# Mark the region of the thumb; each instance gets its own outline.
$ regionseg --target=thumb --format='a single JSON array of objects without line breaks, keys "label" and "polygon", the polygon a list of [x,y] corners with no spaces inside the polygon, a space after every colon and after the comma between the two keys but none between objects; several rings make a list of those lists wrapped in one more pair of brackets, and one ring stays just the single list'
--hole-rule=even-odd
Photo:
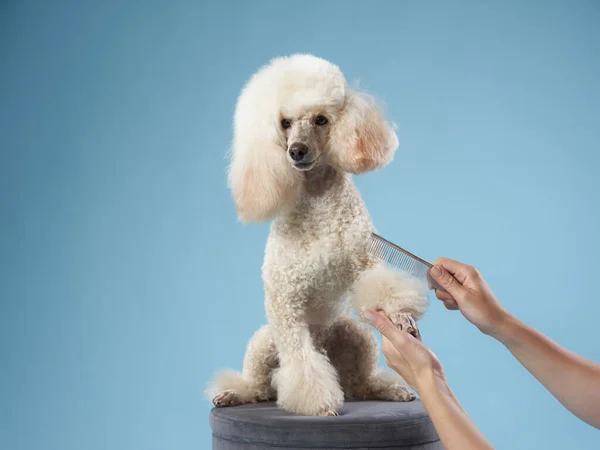
[{"label": "thumb", "polygon": [[394,344],[401,342],[403,332],[400,331],[389,319],[385,314],[381,314],[375,311],[371,310],[367,310],[363,313],[363,317],[372,325],[384,336]]},{"label": "thumb", "polygon": [[433,278],[455,299],[462,297],[466,290],[464,286],[449,272],[440,265],[435,264],[431,269],[430,273]]}]

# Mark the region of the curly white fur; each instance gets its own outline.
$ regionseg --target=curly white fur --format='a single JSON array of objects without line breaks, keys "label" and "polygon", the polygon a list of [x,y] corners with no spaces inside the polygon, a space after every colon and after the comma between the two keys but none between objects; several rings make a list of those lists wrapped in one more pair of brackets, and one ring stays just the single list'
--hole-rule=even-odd
[{"label": "curly white fur", "polygon": [[[386,268],[368,254],[367,248],[373,225],[350,175],[380,169],[392,160],[398,144],[394,129],[372,98],[349,88],[339,68],[328,61],[309,55],[294,55],[286,58],[277,58],[257,72],[243,89],[237,104],[234,123],[234,140],[229,179],[239,217],[243,222],[258,222],[273,219],[263,266],[266,311],[269,324],[260,329],[249,342],[242,373],[227,371],[217,375],[208,393],[218,407],[275,399],[286,410],[305,415],[332,415],[339,409],[345,398],[376,399],[406,401],[415,398],[395,375],[377,370],[378,346],[372,331],[349,316],[353,304],[360,315],[366,307],[382,309],[393,317],[404,314],[418,320],[427,307],[426,287]],[[291,144],[302,145],[306,153],[301,161],[294,159]]]},{"label": "curly white fur", "polygon": [[410,312],[414,319],[418,319],[425,313],[427,305],[423,300],[423,292],[426,288],[425,283],[415,278],[409,278],[399,273],[391,271],[382,265],[376,265],[361,273],[353,288],[353,293],[355,301],[355,307],[360,316],[367,309],[377,310],[382,309],[395,312],[400,311]]}]

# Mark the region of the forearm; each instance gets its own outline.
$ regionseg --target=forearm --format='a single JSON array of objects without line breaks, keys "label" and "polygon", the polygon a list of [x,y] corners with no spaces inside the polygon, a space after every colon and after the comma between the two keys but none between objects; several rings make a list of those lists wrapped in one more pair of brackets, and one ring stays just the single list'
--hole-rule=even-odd
[{"label": "forearm", "polygon": [[559,345],[538,331],[514,318],[510,317],[494,336],[506,346],[509,350],[534,377],[538,379],[565,407],[578,417],[596,428],[600,428],[600,365],[579,356]]},{"label": "forearm", "polygon": [[419,390],[421,400],[431,419],[446,450],[456,450],[467,449],[478,450],[494,448],[467,415],[452,392],[445,379],[439,376],[432,376],[430,380],[425,380]]}]

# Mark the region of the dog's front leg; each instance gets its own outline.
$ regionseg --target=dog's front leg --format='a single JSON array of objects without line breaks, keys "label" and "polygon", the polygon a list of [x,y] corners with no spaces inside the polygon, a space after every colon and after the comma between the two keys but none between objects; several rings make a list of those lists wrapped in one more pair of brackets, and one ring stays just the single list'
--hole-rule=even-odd
[{"label": "dog's front leg", "polygon": [[304,319],[304,307],[307,301],[299,297],[299,293],[271,292],[267,291],[266,306],[267,316],[272,327],[273,333],[278,351],[280,366],[273,375],[273,383],[277,393],[277,402],[283,409],[301,415],[337,415],[337,411],[342,405],[344,396],[338,380],[337,372],[326,355],[316,350],[311,338],[308,326]]},{"label": "dog's front leg", "polygon": [[353,287],[353,298],[355,310],[361,317],[366,309],[383,310],[395,325],[419,338],[419,333],[416,322],[425,312],[427,308],[427,286],[419,281],[403,274],[392,270],[382,264],[377,264],[363,272]]}]

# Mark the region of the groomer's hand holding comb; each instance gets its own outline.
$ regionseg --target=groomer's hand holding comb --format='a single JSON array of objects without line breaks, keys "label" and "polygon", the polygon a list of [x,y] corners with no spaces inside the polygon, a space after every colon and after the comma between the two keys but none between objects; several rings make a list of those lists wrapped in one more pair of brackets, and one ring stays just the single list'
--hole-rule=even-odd
[{"label": "groomer's hand holding comb", "polygon": [[430,274],[447,292],[436,290],[436,297],[443,301],[448,310],[460,310],[464,317],[477,327],[485,334],[495,336],[502,326],[510,318],[510,314],[504,309],[482,276],[476,268],[447,258],[440,258],[435,262]]},{"label": "groomer's hand holding comb", "polygon": [[436,296],[443,301],[447,308],[460,310],[464,317],[485,333],[499,340],[517,359],[526,369],[546,387],[553,396],[575,415],[589,424],[600,429],[600,364],[582,357],[556,343],[542,333],[524,323],[504,309],[482,276],[475,268],[456,261],[440,258],[435,263],[430,272],[433,277],[447,292],[436,290]]}]

